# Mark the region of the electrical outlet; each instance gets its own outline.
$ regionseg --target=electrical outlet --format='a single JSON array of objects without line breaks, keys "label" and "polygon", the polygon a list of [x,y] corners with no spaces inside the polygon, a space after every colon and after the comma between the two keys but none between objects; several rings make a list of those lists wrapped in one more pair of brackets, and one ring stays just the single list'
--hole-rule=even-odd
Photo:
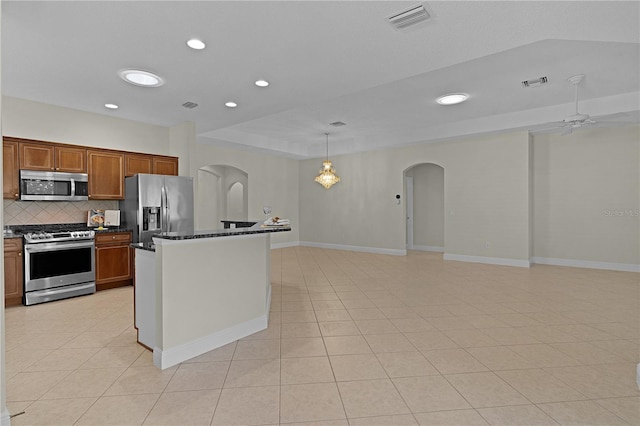
[{"label": "electrical outlet", "polygon": [[485,248],[487,249],[491,248],[491,243],[488,241],[486,241],[485,244]]}]

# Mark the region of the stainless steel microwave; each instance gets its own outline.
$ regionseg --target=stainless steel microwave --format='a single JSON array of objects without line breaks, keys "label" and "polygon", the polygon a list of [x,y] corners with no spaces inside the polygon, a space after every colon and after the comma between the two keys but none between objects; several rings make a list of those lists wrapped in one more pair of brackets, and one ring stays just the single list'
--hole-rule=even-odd
[{"label": "stainless steel microwave", "polygon": [[46,172],[44,171],[20,170],[20,199],[30,201],[83,201],[88,200],[88,175],[83,173]]}]

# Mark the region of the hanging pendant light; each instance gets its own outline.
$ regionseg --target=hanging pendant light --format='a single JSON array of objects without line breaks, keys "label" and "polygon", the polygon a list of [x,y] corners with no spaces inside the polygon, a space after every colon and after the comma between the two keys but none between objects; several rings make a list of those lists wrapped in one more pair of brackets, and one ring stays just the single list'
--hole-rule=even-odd
[{"label": "hanging pendant light", "polygon": [[332,165],[331,161],[329,160],[328,149],[328,139],[329,133],[325,133],[326,137],[326,147],[327,155],[326,159],[323,163],[323,165],[319,172],[320,174],[315,178],[315,182],[320,184],[327,189],[340,181],[340,177],[335,174],[335,170]]}]

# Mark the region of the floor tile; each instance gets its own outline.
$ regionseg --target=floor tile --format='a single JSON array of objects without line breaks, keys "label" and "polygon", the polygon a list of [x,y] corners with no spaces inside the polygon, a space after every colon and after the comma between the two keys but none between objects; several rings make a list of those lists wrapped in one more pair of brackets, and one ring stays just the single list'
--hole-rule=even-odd
[{"label": "floor tile", "polygon": [[282,325],[281,334],[282,338],[289,338],[312,337],[320,337],[321,335],[320,330],[317,323],[288,323]]},{"label": "floor tile", "polygon": [[636,425],[640,424],[640,397],[625,397],[619,398],[600,399],[595,401],[601,406],[607,409],[629,423]]},{"label": "floor tile", "polygon": [[146,367],[130,367],[108,388],[104,395],[108,396],[138,394],[160,393],[165,390],[169,382],[178,368],[177,366],[168,369],[162,370],[154,366]]},{"label": "floor tile", "polygon": [[463,425],[468,426],[484,426],[489,424],[474,410],[470,409],[463,410],[441,411],[425,413],[416,413],[414,417],[418,420],[419,425],[430,426],[436,425],[443,426],[459,426]]},{"label": "floor tile", "polygon": [[421,332],[434,330],[433,326],[423,319],[419,318],[394,318],[390,320],[394,326],[401,332]]},{"label": "floor tile", "polygon": [[265,339],[263,340],[244,340],[238,341],[233,358],[235,360],[260,359],[276,359],[280,358],[280,339]]},{"label": "floor tile", "polygon": [[382,416],[373,417],[351,418],[349,420],[349,426],[387,426],[391,425],[396,426],[406,426],[419,425],[413,415],[409,414],[404,415]]},{"label": "floor tile", "polygon": [[410,342],[419,350],[425,350],[425,351],[438,349],[457,348],[457,344],[440,331],[426,331],[428,332],[409,333],[405,333],[405,335]]},{"label": "floor tile", "polygon": [[341,419],[345,419],[345,413],[338,390],[335,383],[322,383],[315,384],[285,385],[281,386],[281,408],[280,419],[281,423],[302,422],[321,421]]},{"label": "floor tile", "polygon": [[390,378],[401,377],[409,377],[429,375],[438,375],[439,373],[421,352],[413,351],[415,352],[402,352],[380,353],[376,354],[376,356]]},{"label": "floor tile", "polygon": [[583,364],[619,363],[625,361],[624,359],[608,351],[588,342],[576,342],[574,343],[552,343],[550,346],[564,353],[574,359]]},{"label": "floor tile", "polygon": [[487,372],[483,373],[470,373],[451,375],[446,376],[447,380],[455,387],[474,408],[529,404],[528,400],[492,372]]},{"label": "floor tile", "polygon": [[370,353],[372,352],[367,342],[363,336],[335,336],[331,337],[323,337],[328,355],[342,355],[359,354]]},{"label": "floor tile", "polygon": [[640,395],[635,379],[635,364],[622,364],[623,369],[617,368],[616,364],[608,364],[600,366],[594,365],[586,366],[548,368],[544,370],[587,397],[592,399],[631,396],[636,396]]},{"label": "floor tile", "polygon": [[121,425],[126,424],[130,425],[134,424],[138,425],[142,424],[148,414],[160,396],[159,394],[147,394],[143,395],[112,396],[99,398],[78,421],[75,425]]},{"label": "floor tile", "polygon": [[25,371],[44,371],[67,370],[74,370],[78,368],[88,360],[100,350],[99,348],[60,348],[53,351],[38,361],[25,368]]},{"label": "floor tile", "polygon": [[197,357],[185,361],[185,363],[201,362],[224,361],[230,360],[232,359],[238,342],[233,342],[219,348],[212,350],[201,355]]},{"label": "floor tile", "polygon": [[364,336],[371,349],[375,353],[398,352],[406,352],[416,350],[415,346],[401,333],[387,334],[370,334]]},{"label": "floor tile", "polygon": [[281,339],[281,357],[284,358],[301,357],[322,356],[326,356],[327,352],[325,349],[325,343],[322,338],[319,337],[315,338],[303,338]]},{"label": "floor tile", "polygon": [[295,358],[283,358],[281,361],[281,385],[296,384],[316,383],[329,382],[334,382],[334,374],[328,357],[325,356],[321,357]]},{"label": "floor tile", "polygon": [[221,391],[222,390],[202,390],[198,391],[174,392],[166,392],[162,394],[153,408],[144,421],[143,425],[210,425]]},{"label": "floor tile", "polygon": [[25,414],[15,417],[11,419],[11,424],[15,426],[24,425],[38,425],[49,426],[54,423],[58,425],[73,425],[96,400],[96,398],[79,398],[77,399],[47,400],[35,401],[24,410]]},{"label": "floor tile", "polygon": [[334,310],[315,310],[315,314],[318,322],[322,322],[335,321],[351,321],[352,319],[349,313],[346,309],[336,309]]},{"label": "floor tile", "polygon": [[353,308],[348,310],[348,312],[353,319],[354,320],[367,320],[382,319],[386,319],[386,317],[380,309],[376,308]]},{"label": "floor tile", "polygon": [[481,330],[472,329],[470,330],[447,330],[443,332],[446,336],[458,345],[462,347],[478,347],[497,346],[498,342],[482,332]]},{"label": "floor tile", "polygon": [[409,413],[410,411],[391,381],[387,379],[381,379],[379,380],[370,380],[346,382],[342,382],[338,383],[339,390],[346,413],[348,418],[357,417],[367,417],[393,415]]},{"label": "floor tile", "polygon": [[336,381],[350,381],[359,380],[380,379],[388,377],[375,355],[371,354],[361,354],[359,355],[347,355],[331,356],[330,360]]},{"label": "floor tile", "polygon": [[[264,360],[235,360],[231,362],[224,384],[224,388],[234,388],[248,386],[267,386],[280,384],[280,360],[276,359],[266,359]],[[168,389],[171,390],[171,385]]]},{"label": "floor tile", "polygon": [[496,347],[466,348],[466,350],[475,358],[490,369],[493,370],[499,370],[520,369],[533,368],[536,366],[505,346],[498,346]]},{"label": "floor tile", "polygon": [[522,405],[518,406],[512,406],[488,408],[479,408],[478,411],[491,425],[502,426],[545,426],[558,424],[554,420],[541,410],[534,405]]},{"label": "floor tile", "polygon": [[269,386],[265,387],[247,387],[232,389],[223,389],[218,402],[211,425],[255,425],[278,424],[280,415],[280,388],[277,386]]},{"label": "floor tile", "polygon": [[441,376],[424,376],[420,377],[394,378],[393,382],[413,413],[422,412],[452,410],[470,408],[469,404],[465,400],[461,395],[446,379]]},{"label": "floor tile", "polygon": [[80,366],[81,369],[94,368],[126,368],[132,365],[143,351],[145,350],[142,346],[138,345],[137,346],[111,347],[105,347],[96,352],[93,356]]},{"label": "floor tile", "polygon": [[498,371],[494,372],[501,378],[533,403],[559,402],[588,399],[586,397],[575,390],[558,379],[540,369],[530,369],[526,370],[518,370]]},{"label": "floor tile", "polygon": [[580,365],[581,362],[567,355],[561,351],[547,344],[536,344],[532,345],[521,345],[509,346],[507,347],[537,367],[556,367],[565,366]]},{"label": "floor tile", "polygon": [[69,373],[60,381],[57,384],[50,388],[48,392],[42,396],[42,399],[76,398],[87,397],[99,397],[111,386],[124,371],[124,369],[118,368],[110,368],[108,369],[96,369],[76,370]]},{"label": "floor tile", "polygon": [[599,405],[593,401],[577,401],[573,402],[564,402],[544,404],[537,405],[538,407],[559,423],[565,425],[622,425],[627,424],[624,420]]},{"label": "floor tile", "polygon": [[393,324],[390,320],[386,319],[372,319],[370,320],[356,320],[355,322],[357,326],[361,333],[365,335],[372,334],[394,333],[398,333],[399,331]]},{"label": "floor tile", "polygon": [[489,369],[463,349],[441,349],[443,350],[425,351],[423,353],[424,355],[435,368],[442,374],[447,374],[488,371]]},{"label": "floor tile", "polygon": [[354,322],[349,320],[350,321],[339,321],[319,322],[319,325],[322,336],[339,336],[358,335],[362,334]]}]

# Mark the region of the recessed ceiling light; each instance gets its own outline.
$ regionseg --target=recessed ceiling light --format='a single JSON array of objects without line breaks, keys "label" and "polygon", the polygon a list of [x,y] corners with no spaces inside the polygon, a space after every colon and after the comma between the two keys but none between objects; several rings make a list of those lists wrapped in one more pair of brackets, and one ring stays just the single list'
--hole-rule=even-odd
[{"label": "recessed ceiling light", "polygon": [[118,71],[119,76],[128,83],[144,87],[158,87],[164,85],[164,80],[160,77],[150,72],[146,71],[130,69]]},{"label": "recessed ceiling light", "polygon": [[269,82],[265,80],[257,80],[255,83],[256,86],[263,87],[267,87],[269,84]]},{"label": "recessed ceiling light", "polygon": [[460,103],[466,101],[469,97],[469,95],[465,93],[451,93],[453,94],[448,94],[438,97],[436,101],[438,104],[445,105],[452,105]]},{"label": "recessed ceiling light", "polygon": [[116,104],[110,103],[106,103],[104,106],[109,109],[117,109],[120,107]]},{"label": "recessed ceiling light", "polygon": [[191,48],[197,50],[201,50],[205,48],[206,46],[204,42],[198,39],[191,39],[187,41],[187,45]]},{"label": "recessed ceiling light", "polygon": [[234,108],[237,107],[237,103],[230,101],[228,102],[226,102],[225,105],[226,106],[230,108]]}]

